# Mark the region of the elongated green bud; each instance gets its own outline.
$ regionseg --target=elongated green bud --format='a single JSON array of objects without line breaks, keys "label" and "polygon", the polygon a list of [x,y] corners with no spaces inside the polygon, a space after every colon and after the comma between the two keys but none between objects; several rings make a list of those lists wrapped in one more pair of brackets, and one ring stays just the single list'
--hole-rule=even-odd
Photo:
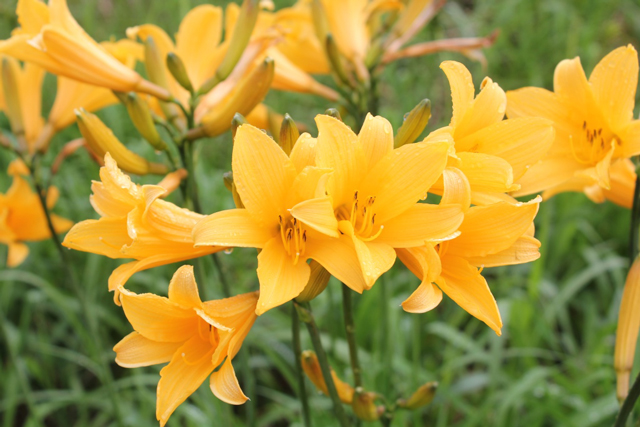
[{"label": "elongated green bud", "polygon": [[428,382],[417,389],[409,399],[399,399],[397,402],[398,407],[410,410],[414,410],[427,405],[433,401],[438,386],[438,382]]},{"label": "elongated green bud", "polygon": [[327,115],[335,118],[341,121],[342,121],[341,115],[340,114],[338,110],[334,108],[330,108],[325,111],[325,115]]},{"label": "elongated green bud", "polygon": [[141,99],[136,93],[131,92],[127,95],[125,104],[129,115],[134,125],[143,138],[149,142],[157,151],[165,151],[168,147],[156,129],[148,104]]},{"label": "elongated green bud", "polygon": [[314,260],[312,260],[310,264],[310,276],[307,284],[301,294],[296,297],[296,301],[301,302],[307,302],[312,300],[325,290],[331,275],[327,270]]},{"label": "elongated green bud", "polygon": [[408,144],[413,143],[421,134],[427,125],[431,117],[431,104],[429,99],[424,99],[406,115],[403,124],[399,129],[395,137],[394,144],[396,148]]},{"label": "elongated green bud", "polygon": [[290,154],[300,134],[296,124],[289,114],[285,114],[280,128],[279,143],[285,153],[288,155]]},{"label": "elongated green bud", "polygon": [[18,63],[7,58],[3,58],[2,63],[2,87],[4,91],[4,95],[6,108],[6,113],[9,120],[12,132],[18,139],[24,142],[25,131],[22,113],[21,104],[18,88],[18,79],[19,67]]},{"label": "elongated green bud", "polygon": [[231,126],[232,138],[236,139],[235,138],[236,132],[239,126],[249,123],[243,115],[239,113],[235,113],[235,114],[231,122]]},{"label": "elongated green bud", "polygon": [[[148,36],[144,41],[145,67],[149,80],[159,86],[169,90],[169,86],[166,71],[166,67],[160,52],[152,36]],[[170,103],[160,101],[159,103],[164,115],[168,121],[172,122],[180,116],[177,105]]]},{"label": "elongated green bud", "polygon": [[193,86],[190,80],[185,66],[182,60],[175,53],[171,52],[167,54],[166,61],[167,67],[172,75],[181,86],[189,92],[193,92]]},{"label": "elongated green bud", "polygon": [[332,34],[328,34],[326,38],[326,42],[325,47],[327,56],[329,60],[333,70],[340,81],[345,85],[352,86],[351,81],[345,68],[343,59]]},{"label": "elongated green bud", "polygon": [[234,68],[245,50],[248,44],[256,23],[260,9],[259,4],[260,0],[244,0],[232,34],[228,49],[223,59],[214,76],[207,80],[198,91],[198,96],[207,93],[219,83],[227,78]]},{"label": "elongated green bud", "polygon": [[223,176],[224,185],[232,194],[232,195],[236,208],[240,209],[245,208],[238,193],[234,181],[232,172],[226,172]]}]

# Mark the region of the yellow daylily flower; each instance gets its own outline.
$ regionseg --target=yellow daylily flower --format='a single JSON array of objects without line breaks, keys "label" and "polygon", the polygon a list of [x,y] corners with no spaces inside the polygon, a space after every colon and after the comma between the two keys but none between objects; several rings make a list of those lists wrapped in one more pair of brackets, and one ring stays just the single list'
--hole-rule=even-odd
[{"label": "yellow daylily flower", "polygon": [[469,207],[470,195],[470,187],[465,175],[456,168],[448,167],[444,172],[445,192],[443,199],[448,203],[456,202],[465,206],[464,220],[458,230],[460,234],[452,240],[415,248],[396,249],[398,256],[403,262],[422,282],[413,294],[402,303],[404,310],[413,313],[423,313],[436,307],[442,299],[443,292],[469,313],[485,323],[500,336],[502,323],[498,307],[485,279],[481,274],[482,268],[531,262],[539,258],[540,242],[533,237],[533,220],[537,212],[541,199],[537,198],[527,203],[498,202],[490,205]]},{"label": "yellow daylily flower", "polygon": [[[29,174],[28,168],[19,160],[15,160],[10,164],[8,172],[13,178],[13,182],[6,194],[0,194],[0,243],[7,245],[9,249],[7,263],[8,267],[14,267],[22,263],[29,253],[29,249],[23,242],[44,240],[51,237],[45,214],[37,194],[33,192],[30,186],[22,176]],[[51,213],[51,219],[55,230],[59,233],[67,231],[74,223],[69,220]],[[57,188],[50,187],[46,200],[49,210],[54,207],[59,195]]]},{"label": "yellow daylily flower", "polygon": [[131,368],[154,365],[169,362],[161,371],[157,391],[156,416],[163,427],[176,408],[183,402],[210,376],[210,388],[214,395],[224,402],[236,405],[243,404],[248,399],[241,390],[232,365],[232,361],[256,319],[255,310],[257,291],[224,299],[201,302],[192,266],[183,266],[176,271],[169,285],[168,298],[152,294],[137,294],[123,289],[120,297],[124,313],[135,330],[115,345],[116,361],[122,367]]},{"label": "yellow daylily flower", "polygon": [[[485,204],[501,200],[508,200],[503,193],[519,190],[519,185],[514,183],[525,174],[528,169],[545,155],[554,138],[554,130],[551,122],[547,119],[530,117],[504,120],[507,98],[500,86],[487,77],[483,81],[480,93],[476,96],[471,74],[463,64],[453,61],[445,61],[440,66],[447,76],[451,87],[453,106],[453,115],[449,126],[433,133],[446,132],[452,134],[455,142],[455,154],[450,157],[448,165],[463,171],[470,183],[472,194],[472,204]],[[435,192],[442,193],[442,182],[438,182]]]},{"label": "yellow daylily flower", "polygon": [[104,158],[105,166],[100,169],[100,181],[93,181],[91,203],[101,218],[97,220],[85,220],[75,225],[66,236],[62,244],[71,249],[99,254],[113,258],[132,258],[136,260],[120,266],[114,270],[109,279],[109,290],[116,292],[116,301],[119,288],[136,272],[163,265],[182,261],[210,254],[225,249],[220,247],[193,248],[192,229],[204,216],[159,199],[168,193],[165,187],[157,185],[138,185],[132,182],[129,176],[121,171],[111,156],[107,153]]},{"label": "yellow daylily flower", "polygon": [[[370,289],[379,276],[392,267],[396,256],[394,248],[406,248],[422,246],[428,241],[439,241],[450,238],[463,220],[462,207],[458,204],[433,205],[418,202],[425,198],[432,184],[438,180],[446,164],[452,140],[443,133],[420,142],[395,149],[391,124],[385,118],[368,115],[358,136],[341,121],[326,115],[318,115],[315,120],[319,130],[317,146],[317,165],[322,168],[333,170],[326,183],[326,191],[331,198],[340,233],[339,240],[356,254],[365,282],[364,289]],[[314,219],[303,212],[298,213],[295,208],[291,211],[297,218],[310,225],[314,225]]]},{"label": "yellow daylily flower", "polygon": [[[613,168],[620,160],[640,154],[640,120],[633,120],[633,113],[639,69],[637,51],[630,45],[612,51],[599,62],[587,80],[579,58],[561,61],[556,68],[554,76],[554,92],[541,88],[529,87],[507,92],[508,102],[507,113],[509,117],[543,117],[552,121],[557,134],[548,153],[540,162],[531,167],[518,182],[522,188],[513,195],[525,195],[543,191],[544,199],[563,191],[583,191],[594,200],[602,201],[601,193],[594,186],[610,193],[610,200],[625,206],[632,196],[623,192],[632,192],[633,187],[613,184]],[[624,173],[625,163],[616,165],[617,172],[630,176],[630,171]]]},{"label": "yellow daylily flower", "polygon": [[338,238],[338,224],[334,216],[330,198],[318,189],[319,183],[328,171],[315,166],[316,140],[307,134],[301,134],[289,157],[277,143],[262,131],[246,123],[238,128],[235,137],[232,159],[234,185],[244,205],[243,209],[233,209],[214,213],[198,223],[194,230],[194,239],[197,247],[205,249],[209,245],[260,248],[257,273],[260,284],[260,297],[256,311],[259,315],[298,296],[309,282],[310,268],[306,261],[313,258],[335,277],[354,289],[362,291],[364,282],[355,253]]},{"label": "yellow daylily flower", "polygon": [[137,73],[122,63],[106,49],[90,37],[75,20],[69,11],[66,0],[49,0],[48,6],[36,0],[19,0],[17,10],[20,28],[14,31],[11,38],[0,42],[0,52],[24,61],[33,63],[54,74],[70,78],[89,84],[122,92],[133,91],[146,93],[164,100],[168,99],[170,95],[166,90],[144,79]]}]

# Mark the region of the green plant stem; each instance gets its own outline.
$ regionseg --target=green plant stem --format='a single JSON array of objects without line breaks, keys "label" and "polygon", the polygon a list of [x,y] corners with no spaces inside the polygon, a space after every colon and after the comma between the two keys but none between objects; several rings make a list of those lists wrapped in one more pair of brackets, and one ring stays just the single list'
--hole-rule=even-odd
[{"label": "green plant stem", "polygon": [[34,167],[37,163],[37,159],[36,158],[30,167],[35,189],[46,218],[48,227],[53,241],[61,258],[61,260],[67,272],[69,282],[71,283],[74,293],[78,296],[83,314],[86,320],[90,335],[93,339],[91,349],[102,371],[102,380],[107,388],[107,392],[112,404],[116,421],[118,426],[124,427],[124,424],[115,389],[113,385],[113,377],[110,369],[101,355],[102,343],[100,331],[98,331],[91,315],[87,302],[84,290],[79,284],[76,278],[75,273],[72,267],[72,261],[69,257],[68,253],[62,246],[52,221],[51,214],[47,206],[45,192],[40,182],[40,178],[38,172]]},{"label": "green plant stem", "polygon": [[300,334],[300,322],[296,307],[293,304],[292,311],[292,342],[294,353],[296,372],[298,383],[298,395],[301,402],[304,427],[311,427],[311,418],[309,405],[301,359],[302,355],[301,339]]},{"label": "green plant stem", "polygon": [[624,401],[619,412],[615,422],[614,427],[625,427],[628,418],[631,413],[636,402],[640,397],[640,374],[639,374],[633,384],[630,390],[628,395]]},{"label": "green plant stem", "polygon": [[346,285],[342,284],[343,304],[343,311],[346,337],[348,344],[350,360],[352,370],[354,378],[354,383],[355,387],[362,387],[362,373],[358,357],[358,351],[355,334],[355,326],[353,316],[352,291]]},{"label": "green plant stem", "polygon": [[212,254],[212,257],[214,265],[217,270],[220,282],[221,282],[224,296],[227,298],[232,296],[231,289],[224,273],[222,263],[219,257],[219,253],[217,252]]},{"label": "green plant stem", "polygon": [[331,374],[331,370],[326,353],[321,342],[320,334],[311,311],[310,303],[299,303],[293,302],[298,312],[299,317],[306,325],[322,371],[323,378],[326,384],[329,395],[332,401],[334,413],[341,427],[349,427],[349,422],[345,411],[341,401],[338,395],[336,387]]}]

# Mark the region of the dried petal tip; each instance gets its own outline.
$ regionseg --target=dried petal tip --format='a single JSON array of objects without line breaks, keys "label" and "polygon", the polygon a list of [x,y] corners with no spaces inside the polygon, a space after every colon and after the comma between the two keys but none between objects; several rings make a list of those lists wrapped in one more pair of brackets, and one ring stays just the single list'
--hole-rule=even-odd
[{"label": "dried petal tip", "polygon": [[375,401],[378,397],[376,393],[368,392],[364,391],[360,386],[355,391],[352,406],[354,413],[360,420],[367,421],[375,421],[379,419],[383,412],[375,405]]},{"label": "dried petal tip", "polygon": [[616,341],[614,355],[614,365],[617,375],[617,395],[619,400],[624,400],[628,394],[629,388],[629,379],[633,364],[637,340],[640,329],[640,291],[640,258],[636,258],[628,274],[623,292],[618,320],[618,325],[616,335]]},{"label": "dried petal tip", "polygon": [[431,103],[429,99],[424,99],[406,115],[403,124],[399,129],[395,137],[394,144],[396,148],[408,144],[413,143],[420,135],[424,130],[428,123],[431,117]]},{"label": "dried petal tip", "polygon": [[417,389],[409,399],[399,399],[397,402],[398,407],[410,410],[414,410],[419,408],[430,404],[434,398],[438,386],[438,382],[428,382]]},{"label": "dried petal tip", "polygon": [[279,143],[285,153],[288,155],[290,154],[300,134],[295,122],[289,114],[285,114],[280,128]]},{"label": "dried petal tip", "polygon": [[[303,369],[305,373],[318,390],[328,396],[328,391],[326,383],[323,376],[321,368],[316,355],[313,351],[307,350],[302,352],[301,359]],[[354,390],[350,385],[341,381],[331,368],[331,375],[340,399],[344,403],[351,404],[353,400]]]}]

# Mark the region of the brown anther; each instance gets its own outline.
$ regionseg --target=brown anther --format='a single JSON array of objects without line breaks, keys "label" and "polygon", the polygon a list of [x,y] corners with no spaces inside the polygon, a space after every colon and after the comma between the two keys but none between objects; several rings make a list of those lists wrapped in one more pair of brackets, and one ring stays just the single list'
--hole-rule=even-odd
[{"label": "brown anther", "polygon": [[586,121],[584,121],[583,124],[583,130],[585,130],[587,125]]},{"label": "brown anther", "polygon": [[302,236],[303,241],[306,242],[307,238],[306,237],[306,230],[304,230]]},{"label": "brown anther", "polygon": [[354,195],[354,200],[356,200],[357,202],[358,196],[358,191],[356,191]]},{"label": "brown anther", "polygon": [[375,219],[376,215],[375,213],[372,217],[371,223],[372,225],[375,224]]}]

